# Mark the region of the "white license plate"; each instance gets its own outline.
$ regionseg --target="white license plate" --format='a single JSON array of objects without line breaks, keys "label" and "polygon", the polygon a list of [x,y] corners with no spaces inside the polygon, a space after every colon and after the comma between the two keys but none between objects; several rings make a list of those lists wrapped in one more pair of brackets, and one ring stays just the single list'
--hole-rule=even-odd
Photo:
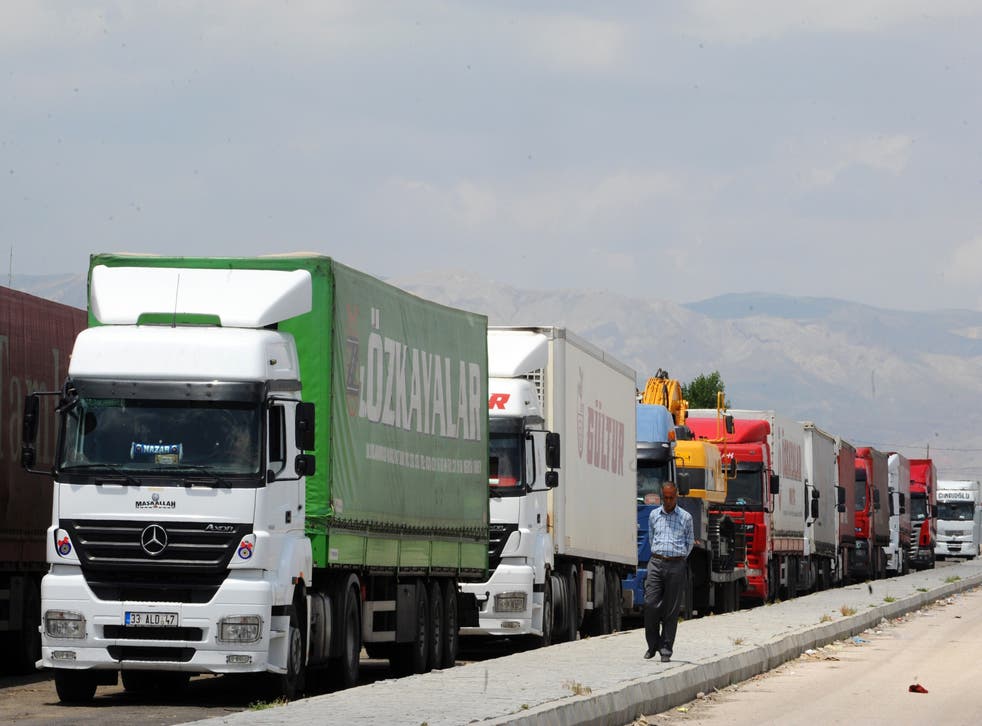
[{"label": "white license plate", "polygon": [[178,614],[170,612],[125,611],[125,625],[139,627],[172,627],[178,625]]}]

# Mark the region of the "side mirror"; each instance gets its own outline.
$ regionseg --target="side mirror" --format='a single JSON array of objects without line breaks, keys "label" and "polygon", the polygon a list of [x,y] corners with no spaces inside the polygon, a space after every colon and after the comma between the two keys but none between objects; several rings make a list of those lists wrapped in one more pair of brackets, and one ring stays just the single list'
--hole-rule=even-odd
[{"label": "side mirror", "polygon": [[546,434],[545,445],[545,450],[546,466],[551,469],[555,469],[560,468],[561,451],[560,448],[560,436],[558,433],[550,432]]},{"label": "side mirror", "polygon": [[36,465],[36,453],[33,445],[28,444],[22,444],[21,453],[21,458],[20,458],[22,469],[30,470]]},{"label": "side mirror", "polygon": [[307,451],[315,449],[315,404],[307,402],[301,402],[296,405],[295,420],[295,440],[296,447],[302,451]]},{"label": "side mirror", "polygon": [[726,415],[724,418],[725,429],[728,434],[733,434],[735,430],[734,425],[734,420],[732,415]]},{"label": "side mirror", "polygon": [[775,495],[780,494],[780,479],[779,475],[775,474],[771,474],[769,480],[770,490],[770,494]]},{"label": "side mirror", "polygon": [[676,489],[679,496],[688,496],[690,489],[688,481],[690,473],[680,470],[677,473]]},{"label": "side mirror", "polygon": [[811,500],[811,508],[810,515],[813,520],[817,520],[819,516],[819,501],[816,497]]},{"label": "side mirror", "polygon": [[874,509],[878,511],[881,507],[880,498],[880,493],[879,489],[873,489],[873,499]]},{"label": "side mirror", "polygon": [[559,484],[559,480],[558,473],[554,471],[548,471],[545,475],[545,483],[547,489],[552,489],[557,488]]},{"label": "side mirror", "polygon": [[22,435],[23,444],[28,445],[33,445],[37,437],[39,422],[39,399],[37,395],[32,394],[25,397],[23,418]]},{"label": "side mirror", "polygon": [[294,464],[295,473],[298,477],[311,476],[315,473],[316,468],[315,461],[315,456],[310,454],[301,454],[296,456]]},{"label": "side mirror", "polygon": [[904,493],[900,493],[899,498],[900,496],[900,514],[906,514],[906,498]]}]

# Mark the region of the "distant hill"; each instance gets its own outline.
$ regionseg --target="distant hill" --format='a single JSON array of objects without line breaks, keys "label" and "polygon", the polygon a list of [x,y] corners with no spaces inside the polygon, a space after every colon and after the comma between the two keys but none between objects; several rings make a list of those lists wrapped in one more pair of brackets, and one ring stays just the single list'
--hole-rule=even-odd
[{"label": "distant hill", "polygon": [[[868,444],[914,457],[924,456],[928,446],[942,476],[953,478],[982,477],[982,445],[977,432],[982,431],[982,313],[963,310],[912,312],[882,309],[841,300],[760,294],[728,294],[685,305],[657,299],[638,299],[598,290],[522,290],[471,272],[452,271],[396,279],[390,281],[420,296],[487,315],[492,324],[547,324],[567,326],[637,370],[640,386],[659,366],[684,381],[714,370],[721,372],[732,405],[742,408],[776,409],[798,420],[809,420],[858,444]],[[14,276],[14,288],[84,308],[86,297],[84,276]]]}]

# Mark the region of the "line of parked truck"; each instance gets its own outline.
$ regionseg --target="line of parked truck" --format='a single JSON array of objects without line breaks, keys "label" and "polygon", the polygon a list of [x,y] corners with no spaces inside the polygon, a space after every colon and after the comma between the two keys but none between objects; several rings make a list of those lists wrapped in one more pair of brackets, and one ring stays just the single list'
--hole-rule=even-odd
[{"label": "line of parked truck", "polygon": [[87,312],[0,288],[0,625],[8,669],[52,668],[60,700],[79,703],[120,678],[128,691],[181,687],[193,673],[264,674],[274,693],[294,699],[317,680],[345,686],[358,682],[362,649],[406,674],[453,666],[463,637],[475,647],[502,637],[543,645],[612,632],[641,604],[648,518],[662,481],[675,480],[696,527],[685,613],[719,612],[863,578],[933,566],[935,557],[978,555],[979,483],[936,483],[933,463],[853,446],[809,423],[794,422],[773,411],[687,410],[676,381],[657,375],[639,395],[636,371],[561,326],[489,327],[485,317],[429,302],[319,255],[249,258],[178,258],[103,254],[90,258]]}]

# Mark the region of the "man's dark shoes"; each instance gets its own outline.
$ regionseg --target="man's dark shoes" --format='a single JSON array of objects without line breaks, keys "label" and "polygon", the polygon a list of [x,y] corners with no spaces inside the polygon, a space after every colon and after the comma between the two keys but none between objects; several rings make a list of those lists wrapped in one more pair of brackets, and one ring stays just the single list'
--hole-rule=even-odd
[{"label": "man's dark shoes", "polygon": [[644,659],[652,659],[656,652],[650,649],[645,652],[644,656]]},{"label": "man's dark shoes", "polygon": [[671,658],[671,654],[662,653],[661,656],[661,662],[670,662]]}]

